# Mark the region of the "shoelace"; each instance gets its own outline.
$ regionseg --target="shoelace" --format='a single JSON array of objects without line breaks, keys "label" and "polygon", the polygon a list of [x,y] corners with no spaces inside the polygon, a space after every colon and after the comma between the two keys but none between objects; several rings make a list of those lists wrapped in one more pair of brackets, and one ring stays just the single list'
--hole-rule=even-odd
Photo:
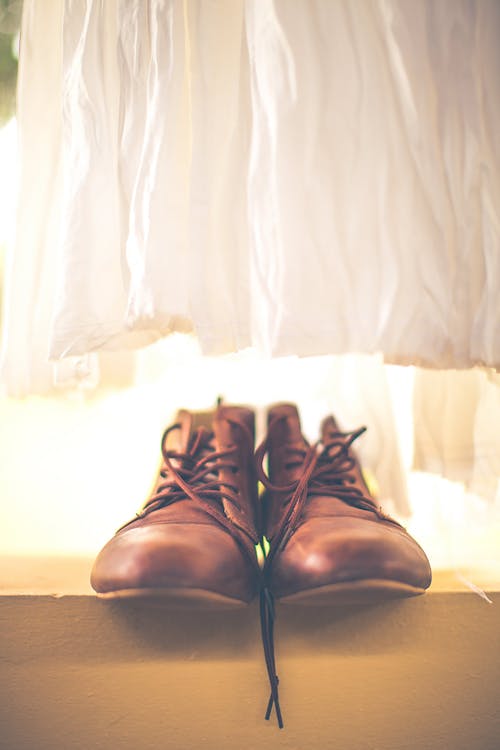
[{"label": "shoelace", "polygon": [[[241,511],[238,496],[238,487],[230,483],[221,481],[219,477],[222,470],[226,469],[235,474],[238,470],[238,465],[234,459],[237,449],[236,445],[222,451],[216,451],[213,445],[214,433],[201,426],[193,432],[185,452],[167,449],[167,439],[170,433],[181,428],[181,423],[176,423],[165,430],[160,444],[164,463],[159,475],[166,480],[159,485],[154,493],[135,517],[122,526],[119,530],[155,511],[187,498],[195,503],[233,536],[250,559],[255,568],[259,568],[254,545],[258,542],[251,528],[240,515],[226,514],[221,506],[221,498],[225,499],[236,512]],[[253,439],[246,425],[228,419],[240,429],[249,446],[249,452],[253,447]]]},{"label": "shoelace", "polygon": [[279,728],[284,728],[278,690],[279,680],[276,670],[274,643],[274,631],[275,613],[274,598],[268,584],[270,570],[274,559],[284,548],[295,531],[309,495],[329,495],[340,499],[352,506],[373,512],[380,518],[400,526],[398,523],[384,513],[371,497],[365,496],[355,485],[351,472],[356,463],[354,458],[348,454],[353,442],[366,431],[366,426],[351,432],[334,431],[327,443],[318,441],[304,449],[290,448],[287,468],[301,466],[302,470],[300,478],[286,486],[281,486],[271,483],[263,468],[263,462],[271,441],[275,425],[287,416],[282,416],[275,419],[269,426],[267,437],[257,449],[255,455],[258,478],[268,491],[289,495],[283,506],[288,506],[266,556],[262,573],[263,582],[260,597],[260,615],[263,646],[270,687],[270,695],[264,719],[269,720],[274,705]]}]

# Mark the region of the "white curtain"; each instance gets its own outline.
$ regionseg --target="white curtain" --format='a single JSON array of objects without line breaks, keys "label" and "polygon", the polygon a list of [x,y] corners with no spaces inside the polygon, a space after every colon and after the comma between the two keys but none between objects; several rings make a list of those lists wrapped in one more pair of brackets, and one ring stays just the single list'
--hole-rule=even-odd
[{"label": "white curtain", "polygon": [[[445,368],[500,367],[500,4],[494,0],[316,0],[105,0],[25,0],[19,78],[19,127],[22,164],[17,239],[6,273],[2,370],[8,392],[18,395],[49,392],[54,383],[97,382],[101,352],[142,347],[174,331],[193,332],[205,355],[235,352],[250,346],[267,355],[382,354],[384,362]],[[416,465],[450,473],[444,460],[451,431],[430,429],[422,379],[416,378]],[[377,414],[387,399],[382,357],[376,356],[376,377],[366,356],[358,360],[359,381],[373,386],[356,408]],[[478,470],[478,422],[472,416],[463,435],[461,479]],[[341,387],[352,364],[330,374],[342,404],[349,401]],[[382,463],[394,455],[394,419],[386,409],[387,450]],[[133,380],[134,357],[121,354],[122,380]],[[486,450],[493,455],[498,445],[489,429]],[[475,414],[484,401],[477,397],[469,406]],[[396,460],[391,487],[400,485]]]},{"label": "white curtain", "polygon": [[463,482],[469,491],[483,497],[493,499],[497,495],[500,502],[500,432],[499,428],[500,408],[500,375],[491,371],[443,371],[439,372],[419,369],[416,374],[414,397],[415,431],[414,468],[420,471],[436,473],[457,482]]}]

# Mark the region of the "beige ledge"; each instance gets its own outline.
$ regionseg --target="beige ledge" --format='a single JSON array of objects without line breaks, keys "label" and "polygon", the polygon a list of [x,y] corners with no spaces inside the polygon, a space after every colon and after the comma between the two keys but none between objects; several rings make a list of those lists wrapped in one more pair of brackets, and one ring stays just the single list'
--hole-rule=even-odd
[{"label": "beige ledge", "polygon": [[498,750],[500,733],[500,592],[494,572],[436,573],[432,589],[424,596],[380,605],[337,609],[277,607],[276,644],[285,730],[263,719],[268,690],[261,648],[257,603],[238,611],[202,613],[99,600],[91,594],[88,579],[91,559],[1,558],[3,584],[0,595],[0,747],[4,750],[217,750],[324,750]]}]

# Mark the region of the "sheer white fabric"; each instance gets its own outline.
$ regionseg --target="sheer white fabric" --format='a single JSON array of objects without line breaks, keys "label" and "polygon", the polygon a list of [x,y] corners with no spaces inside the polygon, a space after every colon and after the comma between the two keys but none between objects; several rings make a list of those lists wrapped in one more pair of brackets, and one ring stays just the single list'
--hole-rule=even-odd
[{"label": "sheer white fabric", "polygon": [[[436,473],[455,481],[464,483],[468,491],[492,500],[497,497],[500,502],[500,432],[498,428],[500,417],[500,374],[491,372],[473,371],[456,372],[452,371],[440,372],[419,369],[416,374],[415,387],[415,433],[414,468],[420,471]],[[470,461],[473,454],[476,460]]]},{"label": "sheer white fabric", "polygon": [[194,330],[205,353],[220,353],[255,345],[272,354],[321,354],[382,351],[387,361],[447,367],[500,364],[500,91],[497,83],[500,66],[500,7],[495,0],[476,2],[352,2],[265,0],[202,2],[120,0],[106,3],[65,1],[62,31],[63,187],[57,293],[51,340],[51,357],[147,343],[171,330]]},{"label": "sheer white fabric", "polygon": [[[312,355],[381,352],[386,362],[464,368],[479,364],[500,367],[500,88],[500,5],[494,0],[411,1],[201,0],[86,0],[25,0],[19,90],[19,124],[22,164],[17,241],[7,272],[3,341],[3,376],[10,394],[46,393],[55,382],[97,382],[99,352],[138,348],[175,331],[193,331],[205,355],[233,352],[252,346],[268,355]],[[329,368],[332,406],[348,428],[367,421],[374,434],[386,436],[383,452],[370,460],[385,495],[399,497],[399,511],[407,509],[387,381],[381,358],[360,357]],[[431,425],[423,381],[416,380],[417,467],[435,468],[466,480],[479,470],[478,456],[498,450],[491,428],[480,435],[475,415],[463,433],[463,460],[458,474],[445,460],[452,430]],[[498,466],[490,460],[484,493],[493,498]],[[473,398],[470,410],[485,413],[484,398]],[[131,359],[119,364],[132,380]]]}]

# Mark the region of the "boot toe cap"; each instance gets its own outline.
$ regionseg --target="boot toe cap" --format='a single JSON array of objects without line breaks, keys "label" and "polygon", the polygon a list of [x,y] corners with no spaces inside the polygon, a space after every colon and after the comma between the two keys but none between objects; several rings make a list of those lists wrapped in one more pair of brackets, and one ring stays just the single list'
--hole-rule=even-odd
[{"label": "boot toe cap", "polygon": [[209,592],[247,603],[255,596],[257,585],[255,572],[235,541],[221,529],[209,525],[151,524],[120,532],[107,543],[96,558],[91,575],[91,584],[98,593],[108,595],[118,592],[163,591],[197,590]]},{"label": "boot toe cap", "polygon": [[396,582],[421,589],[427,588],[431,581],[431,571],[427,557],[415,540],[405,531],[392,524],[378,521],[362,521],[347,517],[330,519],[311,519],[298,528],[284,549],[274,561],[271,583],[274,593],[278,598],[306,590],[338,583],[355,582],[371,579]]}]

